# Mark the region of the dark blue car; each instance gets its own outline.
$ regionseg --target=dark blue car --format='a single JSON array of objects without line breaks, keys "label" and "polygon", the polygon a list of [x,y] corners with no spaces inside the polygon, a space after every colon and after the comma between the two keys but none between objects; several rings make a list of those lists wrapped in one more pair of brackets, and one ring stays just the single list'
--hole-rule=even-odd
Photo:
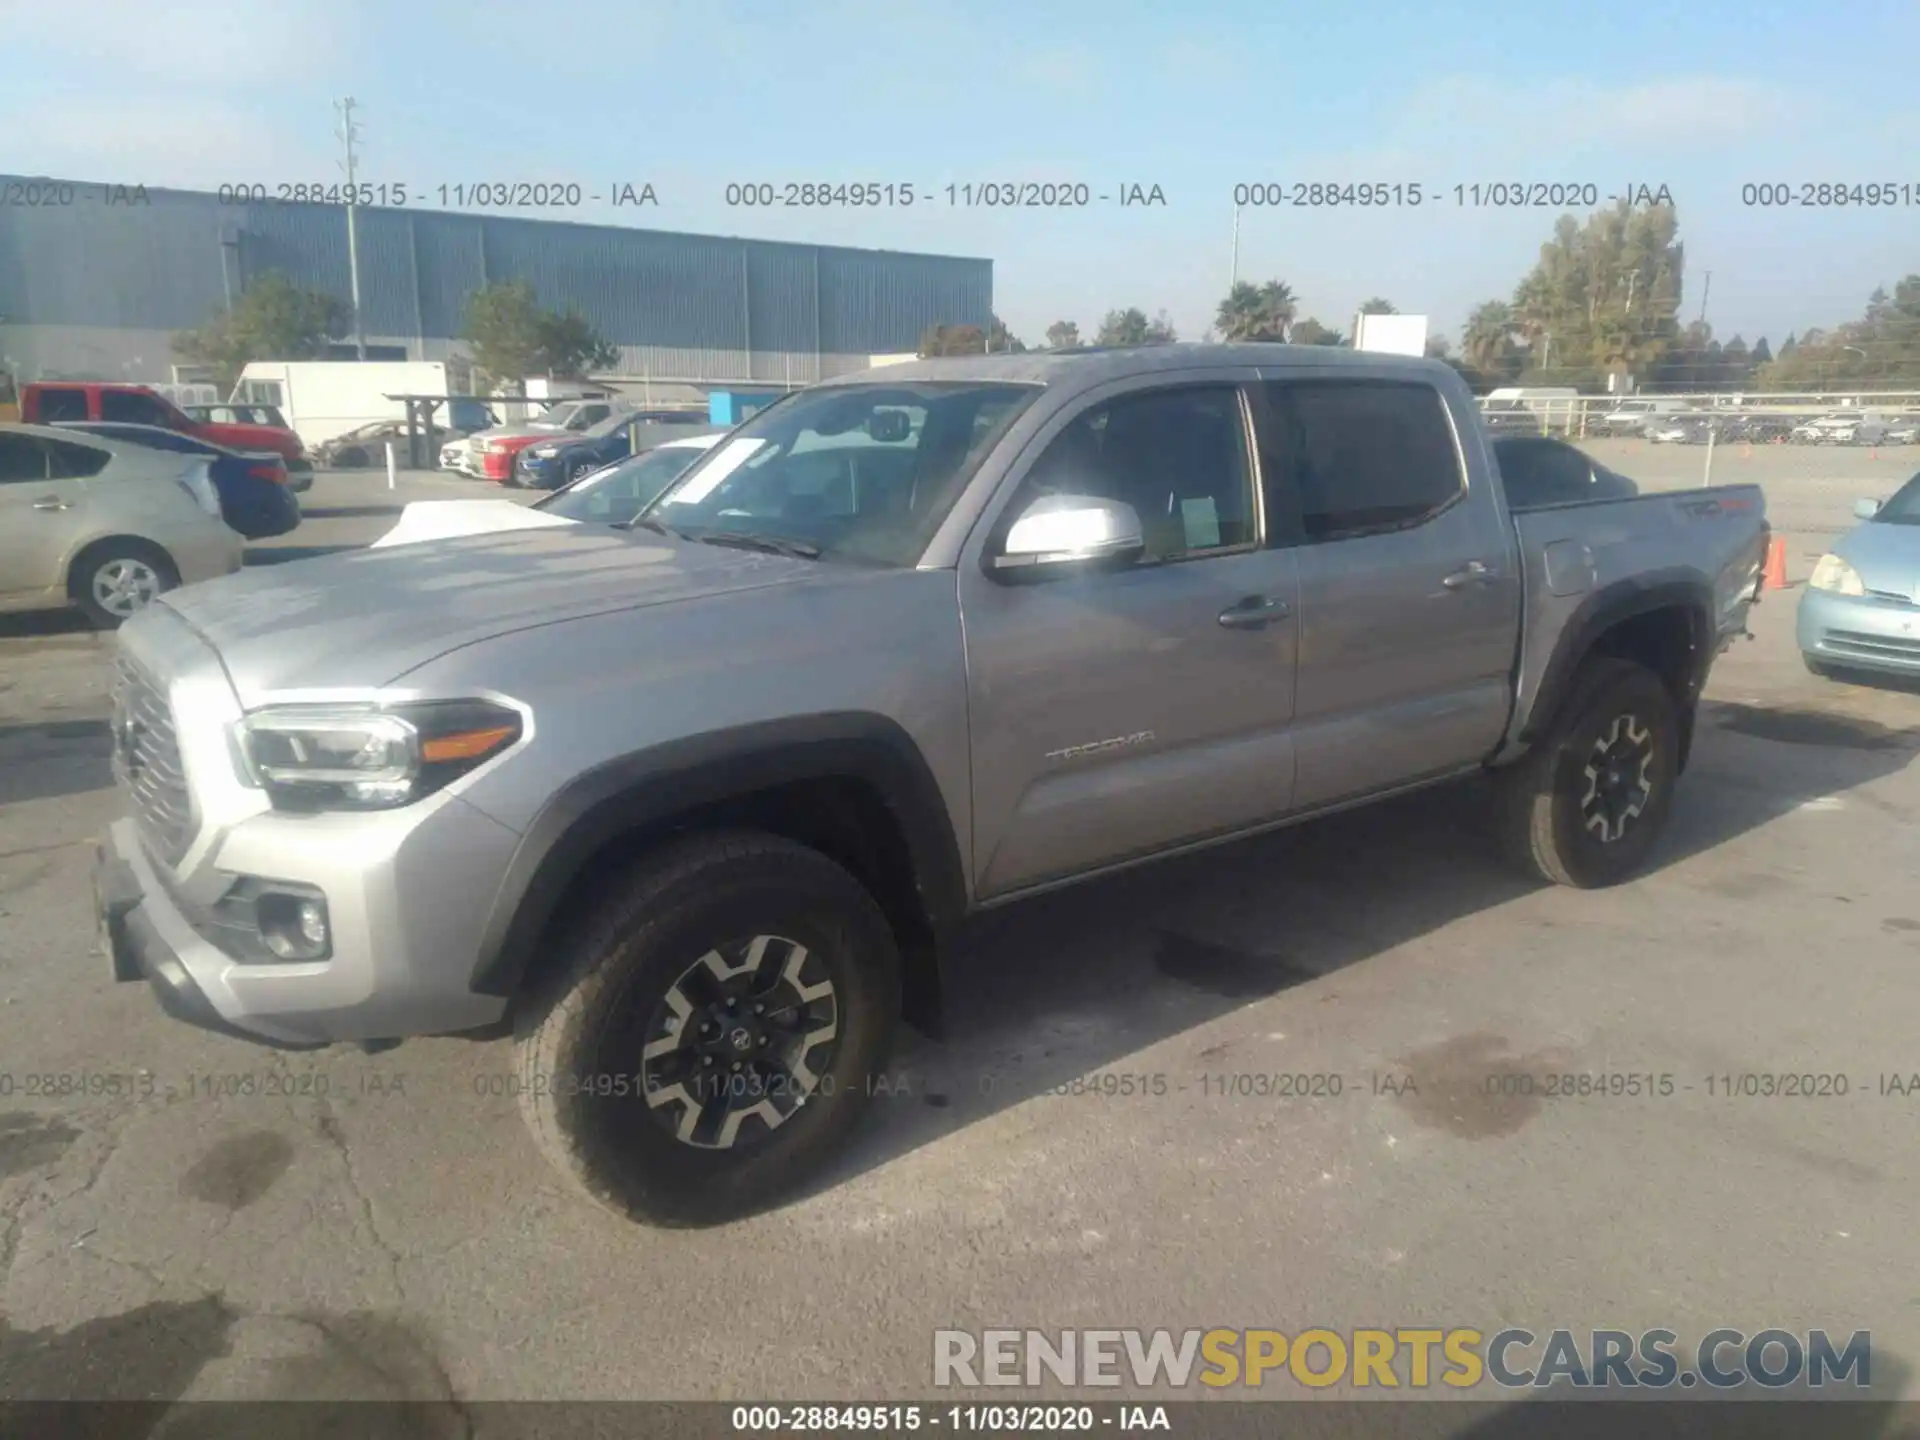
[{"label": "dark blue car", "polygon": [[619,412],[577,436],[560,434],[522,449],[515,460],[514,484],[546,491],[561,488],[588,473],[628,458],[632,454],[632,430],[638,426],[642,450],[658,444],[664,439],[699,433],[711,428],[707,416],[695,412],[666,410],[638,410]]},{"label": "dark blue car", "polygon": [[211,459],[210,475],[219,497],[223,522],[247,539],[261,539],[286,534],[299,526],[302,514],[283,459],[275,454],[238,452],[190,435],[155,426],[115,422],[69,422],[60,427],[97,434],[102,437]]}]

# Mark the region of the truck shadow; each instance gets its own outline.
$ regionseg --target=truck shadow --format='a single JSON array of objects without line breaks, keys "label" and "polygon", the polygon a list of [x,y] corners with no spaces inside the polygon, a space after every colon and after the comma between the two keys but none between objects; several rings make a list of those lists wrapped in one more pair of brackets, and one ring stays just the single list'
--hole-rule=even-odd
[{"label": "truck shadow", "polygon": [[[1308,1025],[1309,1008],[1336,997],[1342,971],[1546,887],[1511,869],[1489,840],[1486,785],[1471,779],[1078,886],[980,917],[948,957],[942,1037],[907,1032],[860,1140],[815,1190],[825,1189],[1004,1109],[1051,1091],[1262,999],[1289,993],[1266,1012],[1274,1029]],[[1833,709],[1709,702],[1702,710],[1693,758],[1649,871],[1658,875],[1805,808],[1877,810],[1900,824],[1920,819],[1861,788],[1908,767],[1920,751],[1920,725],[1889,727]],[[1185,1072],[1190,1081],[1223,1063],[1196,1041],[1164,1053],[1143,1069]],[[1724,878],[1716,885],[1735,923],[1758,928],[1766,923]]]},{"label": "truck shadow", "polygon": [[108,789],[113,783],[111,762],[112,744],[109,722],[104,718],[76,718],[32,723],[0,723],[0,806],[33,800],[54,799]]}]

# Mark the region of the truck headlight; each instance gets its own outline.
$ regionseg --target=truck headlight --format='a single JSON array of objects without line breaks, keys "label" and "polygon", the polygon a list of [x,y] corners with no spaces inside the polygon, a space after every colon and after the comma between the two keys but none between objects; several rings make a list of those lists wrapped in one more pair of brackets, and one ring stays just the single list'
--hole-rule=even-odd
[{"label": "truck headlight", "polygon": [[1851,565],[1836,554],[1828,553],[1823,555],[1817,563],[1808,582],[1811,588],[1849,596],[1862,597],[1866,592],[1861,577]]},{"label": "truck headlight", "polygon": [[277,808],[300,810],[360,810],[394,808],[421,799],[514,744],[523,734],[523,719],[519,711],[492,701],[474,699],[377,705],[293,705],[252,712],[234,726],[242,781],[265,790]]}]

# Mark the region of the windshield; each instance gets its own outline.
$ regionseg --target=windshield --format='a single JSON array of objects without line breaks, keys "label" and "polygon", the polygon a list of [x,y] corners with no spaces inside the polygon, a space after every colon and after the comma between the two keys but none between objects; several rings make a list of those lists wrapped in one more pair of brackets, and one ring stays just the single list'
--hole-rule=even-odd
[{"label": "windshield", "polygon": [[706,452],[690,445],[659,448],[597,471],[537,502],[533,508],[571,520],[594,523],[627,524]]},{"label": "windshield", "polygon": [[1905,485],[1890,498],[1872,518],[1874,523],[1882,523],[1920,526],[1920,473],[1916,473]]},{"label": "windshield", "polygon": [[584,429],[580,432],[583,438],[597,439],[624,429],[638,420],[638,416],[631,412],[619,412]]},{"label": "windshield", "polygon": [[914,565],[986,453],[1039,392],[1038,386],[971,381],[827,387],[806,391],[777,403],[740,426],[651,507],[646,518],[696,539],[725,533],[746,534],[817,547],[824,558],[841,557],[894,566]]},{"label": "windshield", "polygon": [[528,419],[523,423],[532,428],[544,428],[562,429],[566,428],[573,415],[580,409],[583,402],[575,401],[559,402],[547,410]]}]

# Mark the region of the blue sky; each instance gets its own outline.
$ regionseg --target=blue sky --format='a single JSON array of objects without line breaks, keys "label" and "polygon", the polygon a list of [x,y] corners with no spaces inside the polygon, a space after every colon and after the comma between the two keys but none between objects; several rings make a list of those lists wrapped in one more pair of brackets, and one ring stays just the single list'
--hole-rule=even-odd
[{"label": "blue sky", "polygon": [[[1689,257],[1684,318],[1696,317],[1709,269],[1708,314],[1718,336],[1769,337],[1857,316],[1872,287],[1920,268],[1920,206],[1848,212],[1749,209],[1740,202],[1743,181],[1920,182],[1920,100],[1905,77],[1920,46],[1920,7],[1911,0],[1850,0],[1818,6],[1690,0],[1684,5],[1503,4],[1072,0],[819,0],[784,6],[740,0],[579,0],[549,13],[489,0],[89,2],[83,24],[48,24],[40,0],[0,0],[9,76],[0,93],[0,171],[193,187],[338,179],[331,99],[351,92],[362,105],[364,179],[420,186],[501,180],[653,183],[660,207],[615,213],[593,205],[555,215],[673,229],[992,257],[999,313],[1030,343],[1060,317],[1091,331],[1109,307],[1166,309],[1183,337],[1198,338],[1228,281],[1234,184],[1253,180],[1414,181],[1430,187],[1508,180],[1669,186]],[[1243,211],[1238,274],[1292,284],[1307,312],[1344,328],[1359,301],[1378,293],[1454,335],[1474,302],[1511,292],[1558,212],[1467,209],[1429,202],[1418,209]],[[1097,194],[1130,182],[1163,188],[1164,208],[982,211],[921,202],[909,209],[752,211],[725,204],[727,181],[1087,182]]]}]

